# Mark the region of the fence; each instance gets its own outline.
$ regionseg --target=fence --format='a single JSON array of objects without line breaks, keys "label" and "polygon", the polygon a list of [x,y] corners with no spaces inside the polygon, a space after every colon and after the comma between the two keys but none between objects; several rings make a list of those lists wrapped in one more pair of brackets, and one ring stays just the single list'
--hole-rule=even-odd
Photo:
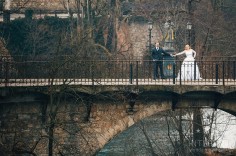
[{"label": "fence", "polygon": [[[93,61],[85,60],[78,60],[71,58],[67,58],[63,57],[49,61],[43,61],[40,59],[35,60],[15,59],[4,57],[0,57],[0,83],[3,85],[8,86],[12,84],[18,85],[27,83],[29,85],[31,84],[35,86],[52,80],[59,82],[66,82],[73,84],[83,83],[94,84],[134,85],[151,85],[155,84],[164,85],[235,85],[236,71],[236,60],[230,60],[204,61],[187,62],[184,65],[182,61],[176,60],[168,61],[167,67],[165,73],[169,73],[167,79],[158,79],[154,80],[154,66],[157,61],[155,62],[151,60],[97,60]],[[186,74],[179,74],[184,73]]]}]

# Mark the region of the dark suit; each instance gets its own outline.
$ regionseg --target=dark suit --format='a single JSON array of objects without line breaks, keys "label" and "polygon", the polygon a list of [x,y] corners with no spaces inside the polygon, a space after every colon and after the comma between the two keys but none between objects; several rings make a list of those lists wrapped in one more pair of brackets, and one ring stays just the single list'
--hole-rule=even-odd
[{"label": "dark suit", "polygon": [[166,55],[170,56],[170,54],[169,54],[163,50],[163,49],[159,47],[157,51],[157,48],[155,47],[151,52],[154,63],[154,79],[158,78],[158,67],[160,70],[161,78],[164,78],[163,69],[163,56]]}]

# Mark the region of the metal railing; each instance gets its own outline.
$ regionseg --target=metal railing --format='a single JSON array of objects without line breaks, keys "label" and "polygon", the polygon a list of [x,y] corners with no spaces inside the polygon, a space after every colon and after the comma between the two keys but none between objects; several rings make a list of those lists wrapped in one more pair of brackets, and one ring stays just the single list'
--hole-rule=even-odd
[{"label": "metal railing", "polygon": [[[1,86],[20,86],[27,85],[32,86],[43,85],[58,84],[65,83],[75,85],[79,84],[86,85],[236,85],[236,60],[202,61],[189,62],[185,64],[181,61],[176,60],[169,61],[168,67],[164,64],[164,72],[167,76],[166,79],[158,79],[154,80],[154,66],[155,62],[151,60],[98,60],[94,61],[84,60],[78,60],[70,58],[66,58],[51,61],[31,60],[17,60],[12,58],[0,57],[0,82]],[[187,77],[179,73],[187,73]],[[198,70],[200,74],[198,77]]]}]

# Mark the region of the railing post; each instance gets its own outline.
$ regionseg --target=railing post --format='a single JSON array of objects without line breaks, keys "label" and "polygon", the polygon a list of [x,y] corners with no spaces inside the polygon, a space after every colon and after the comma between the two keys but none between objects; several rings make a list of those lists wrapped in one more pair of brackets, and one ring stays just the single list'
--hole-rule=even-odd
[{"label": "railing post", "polygon": [[136,61],[136,84],[138,87],[138,61]]},{"label": "railing post", "polygon": [[124,61],[122,61],[122,76],[121,74],[122,79],[122,83],[123,83],[124,73]]},{"label": "railing post", "polygon": [[176,74],[175,70],[176,66],[174,62],[173,64],[173,84],[175,84],[175,80]]},{"label": "railing post", "polygon": [[217,76],[215,76],[216,84],[218,84],[218,75],[219,77],[218,72],[218,64],[216,64],[216,69],[215,73],[216,71],[215,75]]},{"label": "railing post", "polygon": [[196,61],[194,61],[194,80],[196,80]]},{"label": "railing post", "polygon": [[222,76],[223,82],[223,86],[225,86],[225,62],[223,60],[222,69]]},{"label": "railing post", "polygon": [[132,84],[133,76],[133,66],[131,62],[130,64],[130,84]]},{"label": "railing post", "polygon": [[235,69],[236,69],[236,65],[234,60],[233,63],[233,80],[235,80],[236,74],[236,73],[234,72],[236,72]]},{"label": "railing post", "polygon": [[180,64],[180,70],[179,75],[180,81],[180,85],[182,85],[182,79],[181,81],[182,77],[182,73],[181,69],[182,71],[181,66],[181,62],[179,62]]},{"label": "railing post", "polygon": [[8,78],[9,74],[9,63],[6,59],[5,64],[5,87],[7,87],[9,82],[9,76]]},{"label": "railing post", "polygon": [[91,71],[91,76],[92,82],[92,86],[94,86],[94,62],[92,62]]},{"label": "railing post", "polygon": [[148,71],[149,70],[148,74],[149,72],[148,81],[149,83],[149,78],[153,79],[152,78],[152,61],[150,59],[148,62],[148,69],[149,67]]}]

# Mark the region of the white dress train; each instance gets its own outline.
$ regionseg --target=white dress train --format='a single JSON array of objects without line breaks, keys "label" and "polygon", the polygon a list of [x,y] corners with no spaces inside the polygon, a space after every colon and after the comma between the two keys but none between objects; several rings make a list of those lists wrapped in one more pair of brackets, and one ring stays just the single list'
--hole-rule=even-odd
[{"label": "white dress train", "polygon": [[[184,51],[184,52],[186,56],[186,57],[183,61],[181,67],[181,71],[179,71],[177,78],[177,80],[180,80],[180,73],[181,75],[181,80],[194,80],[194,62],[195,60],[193,56],[193,50],[191,49],[192,50]],[[197,63],[196,66],[196,80],[201,79],[199,69]]]}]

